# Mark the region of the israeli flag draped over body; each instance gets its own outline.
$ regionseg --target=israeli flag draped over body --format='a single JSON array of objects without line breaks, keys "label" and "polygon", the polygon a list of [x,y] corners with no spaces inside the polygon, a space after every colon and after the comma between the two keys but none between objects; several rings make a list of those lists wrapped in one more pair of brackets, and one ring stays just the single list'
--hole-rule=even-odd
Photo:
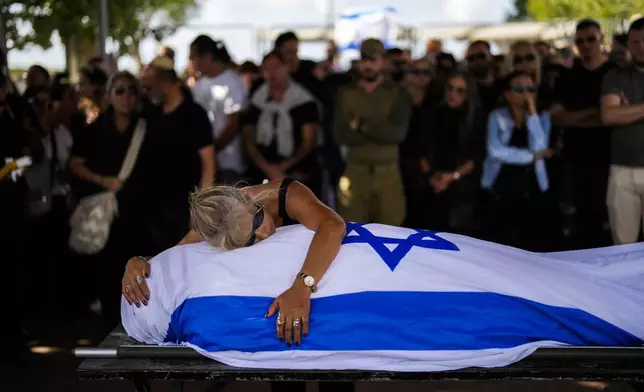
[{"label": "israeli flag draped over body", "polygon": [[321,369],[351,369],[401,371],[436,371],[472,367],[502,367],[526,357],[538,348],[564,345],[587,346],[642,346],[644,337],[644,244],[553,254],[537,254],[457,235],[371,224],[365,225],[348,223],[347,236],[335,261],[319,284],[319,291],[312,296],[309,336],[304,338],[300,347],[288,347],[276,338],[276,317],[264,318],[270,303],[292,284],[303,263],[314,233],[300,225],[280,229],[270,238],[250,247],[223,253],[204,243],[174,247],[151,260],[151,276],[147,281],[151,291],[149,305],[138,308],[122,301],[123,325],[130,336],[144,343],[188,345],[207,356],[232,366],[260,368]]}]

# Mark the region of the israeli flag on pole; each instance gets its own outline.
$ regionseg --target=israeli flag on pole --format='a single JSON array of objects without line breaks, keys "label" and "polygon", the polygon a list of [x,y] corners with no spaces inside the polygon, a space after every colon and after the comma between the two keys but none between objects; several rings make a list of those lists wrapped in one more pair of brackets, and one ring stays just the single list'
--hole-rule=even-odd
[{"label": "israeli flag on pole", "polygon": [[385,45],[385,47],[389,47],[395,44],[397,33],[397,27],[393,17],[396,12],[394,7],[386,5],[377,5],[379,6],[348,8],[344,10],[336,21],[334,33],[334,39],[340,53],[347,51],[352,52],[357,52],[363,40],[369,38],[376,38],[381,40]]},{"label": "israeli flag on pole", "polygon": [[138,308],[122,302],[123,325],[130,336],[148,344],[188,345],[207,356],[232,366],[281,369],[351,369],[397,371],[437,371],[473,367],[499,367],[521,360],[539,348],[565,345],[586,346],[642,346],[644,342],[644,243],[593,250],[548,254],[536,254],[458,235],[372,224],[349,224],[346,238],[338,256],[312,296],[310,332],[299,347],[288,347],[276,338],[274,317],[268,319],[263,317],[273,299],[290,287],[301,267],[314,233],[301,226],[283,228],[267,240],[247,248],[223,253],[204,243],[175,247],[153,258],[148,283],[151,290],[149,305]]}]

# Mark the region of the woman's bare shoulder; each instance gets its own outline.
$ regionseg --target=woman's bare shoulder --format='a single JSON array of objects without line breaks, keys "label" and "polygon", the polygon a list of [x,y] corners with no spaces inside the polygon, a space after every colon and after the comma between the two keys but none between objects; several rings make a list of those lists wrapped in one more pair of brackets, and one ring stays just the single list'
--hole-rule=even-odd
[{"label": "woman's bare shoulder", "polygon": [[255,196],[260,194],[279,190],[280,185],[282,181],[272,181],[267,183],[259,185],[248,186],[243,188],[244,192],[252,196]]}]

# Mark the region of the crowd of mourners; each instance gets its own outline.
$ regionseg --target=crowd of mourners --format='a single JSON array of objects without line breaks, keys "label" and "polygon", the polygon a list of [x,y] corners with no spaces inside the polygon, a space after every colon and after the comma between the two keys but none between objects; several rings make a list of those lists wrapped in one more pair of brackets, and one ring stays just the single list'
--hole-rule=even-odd
[{"label": "crowd of mourners", "polygon": [[[644,197],[644,89],[644,19],[635,20],[627,33],[606,38],[597,22],[589,19],[578,22],[572,48],[556,49],[545,42],[517,41],[506,54],[494,56],[487,41],[470,42],[463,62],[442,50],[440,42],[432,41],[423,57],[413,60],[408,49],[386,48],[378,39],[363,40],[359,57],[347,71],[338,68],[336,47],[329,42],[327,59],[318,63],[298,58],[298,38],[292,31],[281,34],[259,65],[249,62],[235,65],[224,43],[201,34],[191,43],[189,64],[183,76],[175,70],[173,49],[166,47],[137,75],[124,71],[106,72],[98,58],[83,67],[76,85],[65,72],[53,75],[36,64],[28,70],[24,92],[3,72],[0,79],[0,164],[29,155],[34,163],[19,176],[0,178],[0,241],[5,269],[3,288],[13,318],[1,323],[21,336],[29,332],[22,327],[43,317],[77,317],[92,309],[102,314],[106,332],[118,324],[122,274],[126,262],[134,255],[154,255],[178,243],[190,229],[188,201],[192,191],[218,183],[251,185],[289,177],[299,180],[348,221],[370,222],[459,233],[537,252],[591,248],[639,241]],[[115,191],[119,210],[109,229],[109,239],[101,250],[88,255],[70,250],[70,217],[79,200],[106,190]],[[124,161],[130,161],[129,175],[124,175]],[[137,143],[133,161],[129,150]],[[134,142],[141,129],[144,138]],[[9,342],[21,346],[20,338]]]}]

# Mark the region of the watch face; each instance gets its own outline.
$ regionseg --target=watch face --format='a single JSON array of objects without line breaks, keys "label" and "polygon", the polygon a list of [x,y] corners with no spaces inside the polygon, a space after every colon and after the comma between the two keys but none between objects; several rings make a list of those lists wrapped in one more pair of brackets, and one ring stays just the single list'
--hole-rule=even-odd
[{"label": "watch face", "polygon": [[314,277],[308,276],[304,278],[304,284],[309,287],[313,286],[315,283]]}]

